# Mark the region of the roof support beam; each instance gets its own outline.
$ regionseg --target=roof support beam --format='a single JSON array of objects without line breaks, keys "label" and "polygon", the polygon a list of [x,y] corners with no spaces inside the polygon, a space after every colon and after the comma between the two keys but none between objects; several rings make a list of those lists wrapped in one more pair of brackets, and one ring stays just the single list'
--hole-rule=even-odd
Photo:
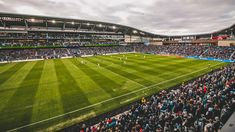
[{"label": "roof support beam", "polygon": [[104,29],[103,27],[103,31],[107,31],[107,27],[108,28],[106,25]]},{"label": "roof support beam", "polygon": [[126,28],[125,30],[124,28],[124,34],[127,34],[129,29],[130,28]]},{"label": "roof support beam", "polygon": [[118,28],[112,30],[115,32],[118,32]]},{"label": "roof support beam", "polygon": [[81,29],[82,24],[80,22],[77,28],[78,29],[76,30]]},{"label": "roof support beam", "polygon": [[24,19],[25,27],[25,29],[28,29],[28,24],[26,20],[27,19]]},{"label": "roof support beam", "polygon": [[48,25],[47,18],[45,21],[46,29],[48,29]]},{"label": "roof support beam", "polygon": [[93,31],[96,26],[95,27],[95,23],[91,29]]},{"label": "roof support beam", "polygon": [[63,25],[62,30],[65,30],[66,24],[64,21]]},{"label": "roof support beam", "polygon": [[119,31],[121,27],[114,26],[116,27],[114,28],[113,29],[113,30],[115,33]]},{"label": "roof support beam", "polygon": [[2,19],[0,19],[0,21],[4,28],[6,27],[5,21],[4,23]]}]

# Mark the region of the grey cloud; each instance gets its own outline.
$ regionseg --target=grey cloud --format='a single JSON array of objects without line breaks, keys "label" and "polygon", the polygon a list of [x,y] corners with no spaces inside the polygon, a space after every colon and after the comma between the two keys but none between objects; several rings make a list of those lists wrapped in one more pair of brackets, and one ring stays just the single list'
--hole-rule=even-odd
[{"label": "grey cloud", "polygon": [[[136,0],[127,0],[129,1],[121,0],[74,0],[76,1],[59,0],[0,0],[0,11],[3,12],[19,13],[41,15],[41,14],[50,16],[65,17],[84,19],[111,22],[130,26],[154,33],[161,34],[183,34],[202,33],[209,32],[221,29],[229,26],[235,23],[235,0],[148,0],[144,1]],[[23,11],[21,7],[25,7]]]}]

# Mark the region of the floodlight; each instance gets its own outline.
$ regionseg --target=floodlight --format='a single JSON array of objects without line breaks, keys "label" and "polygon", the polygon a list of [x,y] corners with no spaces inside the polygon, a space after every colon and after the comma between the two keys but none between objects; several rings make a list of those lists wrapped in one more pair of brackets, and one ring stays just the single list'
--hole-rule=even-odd
[{"label": "floodlight", "polygon": [[133,30],[134,35],[136,33],[138,32],[135,30]]},{"label": "floodlight", "polygon": [[32,17],[31,22],[35,22],[35,18],[34,20]]},{"label": "floodlight", "polygon": [[52,20],[52,23],[56,23],[56,21],[54,20]]},{"label": "floodlight", "polygon": [[72,22],[72,26],[73,25],[76,23]]},{"label": "floodlight", "polygon": [[100,27],[102,27],[102,24],[97,25]]},{"label": "floodlight", "polygon": [[87,26],[90,26],[90,23],[87,23]]},{"label": "floodlight", "polygon": [[113,29],[116,29],[116,26],[112,26]]}]

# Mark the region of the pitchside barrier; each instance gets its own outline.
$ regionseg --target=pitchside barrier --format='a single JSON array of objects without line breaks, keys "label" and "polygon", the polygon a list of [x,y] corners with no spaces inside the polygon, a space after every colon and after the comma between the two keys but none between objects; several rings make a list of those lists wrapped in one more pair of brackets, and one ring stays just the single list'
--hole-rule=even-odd
[{"label": "pitchside barrier", "polygon": [[206,60],[217,61],[224,62],[228,62],[232,63],[235,62],[235,60],[223,59],[219,59],[211,57],[207,57],[193,56],[185,56],[185,58],[190,58],[195,59]]},{"label": "pitchside barrier", "polygon": [[158,54],[161,56],[175,56],[177,58],[186,58],[195,59],[206,60],[215,61],[226,62],[231,63],[235,62],[235,60],[224,59],[220,59],[211,57],[207,57],[193,56],[182,56],[175,54]]}]

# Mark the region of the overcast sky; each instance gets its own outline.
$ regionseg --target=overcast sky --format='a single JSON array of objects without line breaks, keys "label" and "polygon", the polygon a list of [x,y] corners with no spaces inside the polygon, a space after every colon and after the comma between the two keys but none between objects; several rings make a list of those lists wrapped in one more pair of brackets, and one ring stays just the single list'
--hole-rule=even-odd
[{"label": "overcast sky", "polygon": [[110,22],[130,26],[146,31],[159,34],[176,35],[185,34],[200,33],[204,33],[218,30],[230,26],[235,23],[235,0],[0,0],[0,12],[19,13],[26,14],[41,15],[61,17],[74,18]]}]

